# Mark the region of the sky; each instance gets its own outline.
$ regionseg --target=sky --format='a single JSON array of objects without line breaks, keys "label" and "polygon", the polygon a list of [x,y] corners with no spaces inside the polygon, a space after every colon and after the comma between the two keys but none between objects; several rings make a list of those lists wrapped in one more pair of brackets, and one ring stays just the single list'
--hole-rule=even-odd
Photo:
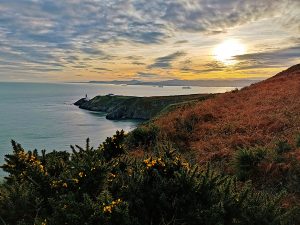
[{"label": "sky", "polygon": [[238,79],[267,78],[284,69],[300,62],[300,0],[294,0],[60,0],[0,0],[0,81],[51,82],[102,80],[129,80],[133,79],[144,80],[189,79]]}]

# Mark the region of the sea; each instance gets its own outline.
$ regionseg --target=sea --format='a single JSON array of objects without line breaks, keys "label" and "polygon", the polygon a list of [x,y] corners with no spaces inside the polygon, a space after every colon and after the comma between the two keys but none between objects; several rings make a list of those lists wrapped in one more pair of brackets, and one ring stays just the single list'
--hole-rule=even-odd
[{"label": "sea", "polygon": [[[99,95],[115,94],[119,95],[140,96],[156,96],[179,95],[202,93],[220,93],[232,90],[237,87],[191,87],[191,89],[185,89],[179,86],[163,86],[165,87],[130,85],[125,86],[119,85],[83,83],[6,83],[0,83],[0,164],[4,164],[4,155],[12,153],[11,140],[15,140],[22,145],[25,150],[39,150],[46,149],[47,153],[53,150],[63,150],[70,151],[70,145],[77,145],[84,146],[87,138],[90,138],[91,145],[96,147],[106,139],[106,137],[111,136],[118,130],[124,129],[127,132],[135,128],[141,121],[130,120],[114,121],[106,120],[105,113],[82,110],[72,104],[86,95],[90,98]],[[0,169],[0,177],[4,177],[4,172]]]}]

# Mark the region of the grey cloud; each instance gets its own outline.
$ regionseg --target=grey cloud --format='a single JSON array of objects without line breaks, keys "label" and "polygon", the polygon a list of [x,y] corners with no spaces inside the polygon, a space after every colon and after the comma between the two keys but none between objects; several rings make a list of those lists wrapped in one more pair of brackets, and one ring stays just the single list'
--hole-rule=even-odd
[{"label": "grey cloud", "polygon": [[[87,54],[89,58],[109,61],[116,59],[102,50],[94,47],[111,43],[130,42],[147,45],[152,44],[158,45],[164,43],[178,32],[203,32],[213,34],[225,32],[232,27],[265,18],[281,15],[280,19],[283,24],[287,24],[294,29],[296,35],[300,33],[299,1],[295,0],[165,0],[68,0],[61,1],[45,0],[22,0],[18,1],[2,0],[0,6],[0,43],[6,43],[8,49],[11,49],[12,53],[0,53],[2,58],[8,61],[15,60],[12,54],[16,55],[18,62],[33,62],[36,66],[43,65],[50,61],[54,65],[62,64],[64,59],[67,63],[75,64],[79,63],[79,59],[67,57],[83,53]],[[162,57],[148,68],[170,68],[173,59]]]},{"label": "grey cloud", "polygon": [[176,52],[169,55],[162,57],[157,58],[154,63],[148,66],[149,69],[155,68],[159,68],[168,69],[172,67],[172,62],[181,57],[187,54],[183,52]]},{"label": "grey cloud", "polygon": [[75,68],[82,69],[87,67],[87,65],[74,65],[73,67]]},{"label": "grey cloud", "polygon": [[179,40],[181,41],[177,41],[173,44],[177,45],[175,44],[184,44],[189,42],[186,40]]},{"label": "grey cloud", "polygon": [[300,46],[293,46],[295,47],[291,47],[282,49],[278,49],[273,51],[267,52],[261,52],[249,54],[239,55],[234,57],[235,59],[240,60],[267,60],[278,59],[300,57]]},{"label": "grey cloud", "polygon": [[81,51],[84,53],[94,55],[106,55],[104,52],[98,49],[94,48],[87,47],[85,48],[81,48]]},{"label": "grey cloud", "polygon": [[186,61],[181,62],[182,66],[180,69],[183,72],[196,73],[194,74],[205,73],[214,72],[223,71],[228,69],[225,65],[220,62],[216,61],[212,61],[205,64],[201,64],[200,67],[204,69],[195,69],[193,65],[192,66],[192,61],[189,59],[184,60]]},{"label": "grey cloud", "polygon": [[145,63],[137,61],[130,62],[134,65],[145,65]]},{"label": "grey cloud", "polygon": [[99,67],[95,67],[97,68],[93,68],[94,70],[101,71],[113,71],[110,69]]},{"label": "grey cloud", "polygon": [[143,78],[150,78],[159,77],[160,75],[152,73],[143,72],[139,72],[135,75],[138,77]]},{"label": "grey cloud", "polygon": [[[177,30],[183,30],[191,32],[208,32],[214,34],[224,32],[229,28],[263,18],[271,17],[275,15],[285,14],[285,22],[289,14],[297,15],[297,11],[292,13],[293,6],[296,6],[298,0],[263,0],[265,1],[257,0],[201,0],[167,1],[163,0],[147,1],[143,1],[135,2],[135,8],[146,16],[144,17],[160,18],[167,26],[172,27]],[[295,20],[299,22],[298,16]]]},{"label": "grey cloud", "polygon": [[281,67],[284,65],[289,65],[294,61],[299,61],[300,59],[300,45],[295,45],[295,46],[264,52],[260,52],[254,53],[235,56],[234,59],[238,60],[240,62],[236,65],[235,69],[244,70],[248,69],[263,68]]},{"label": "grey cloud", "polygon": [[125,58],[125,59],[132,60],[138,60],[142,58],[141,56],[128,56],[126,57]]}]

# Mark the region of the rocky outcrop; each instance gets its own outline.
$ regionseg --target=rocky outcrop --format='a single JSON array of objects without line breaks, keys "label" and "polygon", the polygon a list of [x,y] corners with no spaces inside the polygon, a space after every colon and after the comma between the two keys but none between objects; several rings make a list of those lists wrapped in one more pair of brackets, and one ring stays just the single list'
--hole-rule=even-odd
[{"label": "rocky outcrop", "polygon": [[78,106],[83,109],[94,111],[106,112],[107,114],[106,118],[111,120],[130,119],[138,119],[147,120],[152,118],[168,106],[172,104],[176,104],[191,101],[200,101],[214,96],[210,94],[196,94],[192,95],[170,96],[146,97],[120,96],[116,95],[97,96],[89,101],[82,99],[73,104]]},{"label": "rocky outcrop", "polygon": [[85,99],[87,98],[83,98],[79,100],[74,103],[74,105],[79,106],[83,105],[84,103],[89,102]]},{"label": "rocky outcrop", "polygon": [[92,111],[97,111],[106,112],[108,113],[113,111],[115,107],[121,104],[126,100],[133,98],[135,97],[127,96],[120,96],[112,95],[114,96],[108,95],[104,96],[97,96],[92,99],[88,101],[84,101],[80,102],[83,104],[78,104],[79,108],[80,108]]}]

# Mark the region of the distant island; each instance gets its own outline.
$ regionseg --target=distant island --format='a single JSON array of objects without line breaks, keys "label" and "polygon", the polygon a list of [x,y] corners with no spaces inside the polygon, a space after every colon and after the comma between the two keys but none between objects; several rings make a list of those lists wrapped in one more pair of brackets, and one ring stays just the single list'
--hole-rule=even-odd
[{"label": "distant island", "polygon": [[90,81],[87,83],[100,84],[105,84],[126,85],[138,85],[159,86],[183,86],[187,87],[191,86],[210,87],[241,87],[248,86],[254,83],[256,83],[262,80],[263,79],[235,79],[213,80],[186,80],[176,79],[161,81],[143,81],[137,80],[133,79],[135,80],[123,80],[101,81]]}]

